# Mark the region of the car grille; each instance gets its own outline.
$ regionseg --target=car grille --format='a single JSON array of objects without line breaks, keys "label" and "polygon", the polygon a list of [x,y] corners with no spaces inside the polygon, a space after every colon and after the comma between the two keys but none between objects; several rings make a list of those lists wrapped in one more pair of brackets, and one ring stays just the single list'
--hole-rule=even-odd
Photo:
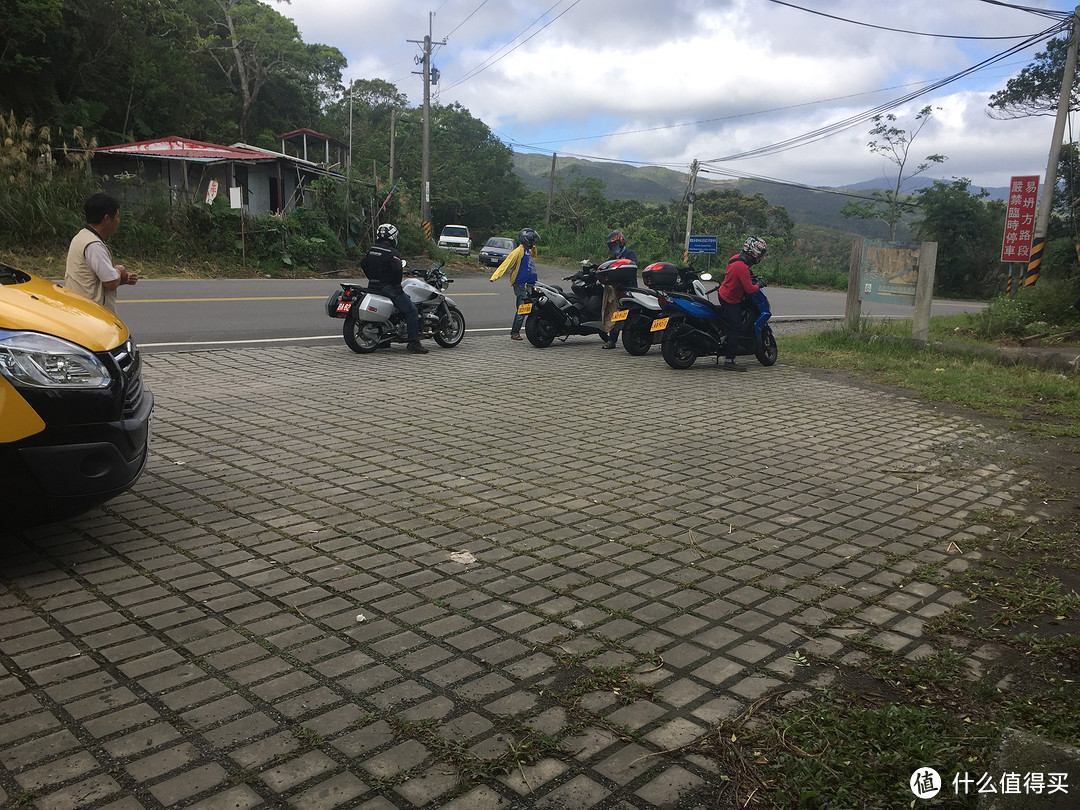
[{"label": "car grille", "polygon": [[123,344],[110,352],[112,358],[122,373],[124,382],[124,395],[123,418],[130,418],[136,414],[142,402],[145,392],[141,377],[141,361],[138,350],[133,340],[129,339]]}]

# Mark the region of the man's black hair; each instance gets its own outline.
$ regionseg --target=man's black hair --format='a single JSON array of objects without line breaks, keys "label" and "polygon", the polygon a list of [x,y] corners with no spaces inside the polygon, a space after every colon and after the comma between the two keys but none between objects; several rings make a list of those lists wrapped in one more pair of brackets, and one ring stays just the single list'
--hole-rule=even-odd
[{"label": "man's black hair", "polygon": [[108,215],[116,215],[119,211],[119,202],[107,194],[100,192],[90,196],[84,203],[85,222],[89,224],[98,224]]}]

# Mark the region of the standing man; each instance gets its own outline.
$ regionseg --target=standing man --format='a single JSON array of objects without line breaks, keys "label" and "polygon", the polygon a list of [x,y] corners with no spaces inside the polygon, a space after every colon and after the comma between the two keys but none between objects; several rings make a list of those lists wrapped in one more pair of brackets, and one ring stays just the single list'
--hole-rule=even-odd
[{"label": "standing man", "polygon": [[489,278],[489,282],[494,282],[503,275],[508,273],[516,298],[516,308],[510,335],[512,340],[522,340],[520,330],[525,318],[518,310],[526,300],[526,285],[538,281],[535,266],[537,232],[531,228],[524,228],[519,233],[518,239],[519,244],[502,262]]},{"label": "standing man", "polygon": [[755,236],[750,236],[744,243],[740,252],[729,260],[722,283],[718,291],[726,326],[725,348],[726,352],[726,362],[722,365],[725,370],[745,372],[747,367],[737,364],[736,359],[742,323],[742,301],[744,296],[757,292],[761,288],[751,280],[750,267],[761,261],[767,250],[766,242]]},{"label": "standing man", "polygon": [[387,223],[378,226],[375,242],[361,261],[361,268],[371,283],[369,287],[390,298],[396,308],[405,314],[407,330],[407,349],[414,353],[425,354],[429,351],[419,342],[419,320],[416,306],[402,288],[403,272],[403,260],[397,249],[399,231],[394,225]]},{"label": "standing man", "polygon": [[111,255],[104,240],[116,232],[119,222],[119,203],[109,195],[102,193],[95,193],[84,202],[85,227],[77,233],[70,243],[66,259],[65,286],[116,313],[116,289],[122,285],[135,285],[138,279],[137,274],[127,272],[123,266],[113,264]]},{"label": "standing man", "polygon": [[[614,230],[607,238],[606,243],[610,253],[608,260],[625,259],[637,266],[638,258],[636,252],[626,247],[625,235],[619,230]],[[606,334],[602,349],[612,349],[616,347],[621,329],[621,324],[616,324],[610,332]],[[635,275],[635,282],[632,286],[636,286],[636,272]]]}]

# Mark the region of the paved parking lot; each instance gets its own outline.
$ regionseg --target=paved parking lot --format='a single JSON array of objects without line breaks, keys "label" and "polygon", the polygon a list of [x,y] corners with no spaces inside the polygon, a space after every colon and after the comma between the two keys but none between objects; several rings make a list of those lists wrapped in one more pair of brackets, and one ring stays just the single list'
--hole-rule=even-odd
[{"label": "paved parking lot", "polygon": [[656,352],[637,359],[580,337],[543,351],[499,336],[468,336],[459,348],[417,357],[397,348],[361,358],[342,345],[147,355],[145,376],[157,399],[151,462],[135,490],[82,518],[6,540],[0,596],[0,806],[43,808],[316,808],[713,807],[722,782],[709,758],[676,750],[793,677],[797,651],[843,657],[845,638],[857,632],[903,656],[924,651],[923,625],[961,597],[917,578],[924,566],[960,568],[969,512],[1010,502],[1018,486],[984,428],[894,395],[811,377],[782,364],[735,376],[702,362],[686,372],[670,371]]}]

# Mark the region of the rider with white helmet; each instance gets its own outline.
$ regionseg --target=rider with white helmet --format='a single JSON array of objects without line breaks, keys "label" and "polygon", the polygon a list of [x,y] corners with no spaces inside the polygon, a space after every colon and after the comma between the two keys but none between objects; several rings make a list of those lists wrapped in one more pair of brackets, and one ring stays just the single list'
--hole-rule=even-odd
[{"label": "rider with white helmet", "polygon": [[402,287],[404,261],[397,249],[399,230],[389,222],[378,226],[375,242],[361,261],[361,268],[369,280],[371,289],[390,298],[396,308],[405,315],[407,328],[407,350],[421,355],[429,352],[419,341],[419,320],[417,308]]},{"label": "rider with white helmet", "polygon": [[726,326],[726,360],[722,367],[726,370],[746,372],[746,367],[736,363],[736,358],[742,322],[742,301],[744,296],[757,292],[760,287],[751,280],[750,267],[761,261],[767,250],[766,242],[757,236],[750,236],[743,244],[740,252],[729,260],[723,281],[718,291],[721,307],[724,314]]}]

